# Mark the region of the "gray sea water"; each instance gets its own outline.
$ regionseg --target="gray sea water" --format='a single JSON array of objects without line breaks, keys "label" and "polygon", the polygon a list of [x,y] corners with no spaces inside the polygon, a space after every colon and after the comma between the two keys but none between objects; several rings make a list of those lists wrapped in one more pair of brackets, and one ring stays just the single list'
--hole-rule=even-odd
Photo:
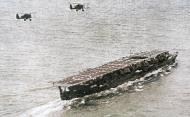
[{"label": "gray sea water", "polygon": [[[51,81],[59,80],[84,69],[95,67],[104,63],[130,54],[136,52],[158,49],[175,51],[179,51],[178,62],[178,66],[171,74],[167,75],[156,81],[148,84],[143,87],[143,91],[131,93],[125,93],[119,96],[103,99],[102,103],[97,106],[87,106],[83,108],[71,109],[65,112],[61,111],[53,114],[46,114],[46,116],[69,117],[171,117],[190,117],[190,35],[190,0],[82,0],[78,1],[66,0],[0,0],[0,117],[13,117],[21,115],[32,108],[38,108],[39,114],[46,110],[50,111],[56,109],[56,100],[60,99],[58,89],[52,87]],[[81,11],[77,12],[69,9],[69,4],[74,2],[83,3],[86,7],[84,12]],[[15,13],[31,13],[33,17],[31,21],[16,20]],[[45,105],[49,103],[54,106],[46,107],[42,110],[41,105]]]}]

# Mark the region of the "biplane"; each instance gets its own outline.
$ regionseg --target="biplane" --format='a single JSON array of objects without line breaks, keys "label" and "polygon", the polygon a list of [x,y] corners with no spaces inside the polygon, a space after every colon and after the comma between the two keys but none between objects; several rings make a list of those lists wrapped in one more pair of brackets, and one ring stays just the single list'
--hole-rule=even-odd
[{"label": "biplane", "polygon": [[31,20],[32,16],[31,13],[24,13],[23,15],[19,16],[18,12],[16,15],[16,19],[24,19],[25,22],[28,18],[31,22],[32,18]]},{"label": "biplane", "polygon": [[76,9],[76,11],[80,10],[84,11],[84,5],[79,3],[73,3],[71,4],[70,5],[70,9],[73,10],[71,9]]}]

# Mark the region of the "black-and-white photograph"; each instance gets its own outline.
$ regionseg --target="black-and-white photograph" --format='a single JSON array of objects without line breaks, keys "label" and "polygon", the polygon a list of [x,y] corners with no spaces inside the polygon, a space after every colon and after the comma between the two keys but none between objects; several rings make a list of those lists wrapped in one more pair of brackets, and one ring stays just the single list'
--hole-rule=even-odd
[{"label": "black-and-white photograph", "polygon": [[0,0],[0,117],[190,117],[190,0]]}]

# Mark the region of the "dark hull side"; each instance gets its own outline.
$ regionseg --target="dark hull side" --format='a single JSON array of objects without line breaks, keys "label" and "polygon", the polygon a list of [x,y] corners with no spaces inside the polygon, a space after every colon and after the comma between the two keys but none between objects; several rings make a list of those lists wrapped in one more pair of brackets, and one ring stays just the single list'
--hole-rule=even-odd
[{"label": "dark hull side", "polygon": [[72,76],[64,79],[64,80],[56,82],[54,82],[54,85],[58,86],[60,92],[60,96],[62,100],[68,100],[74,98],[81,97],[95,93],[97,93],[108,89],[116,87],[119,85],[123,84],[124,82],[142,77],[146,74],[159,68],[168,65],[173,64],[175,61],[177,56],[177,52],[172,54],[167,51],[159,51],[153,50],[155,51],[139,53],[132,56],[122,58],[108,63],[103,65],[96,68],[89,69],[85,71],[81,72],[77,75]]}]

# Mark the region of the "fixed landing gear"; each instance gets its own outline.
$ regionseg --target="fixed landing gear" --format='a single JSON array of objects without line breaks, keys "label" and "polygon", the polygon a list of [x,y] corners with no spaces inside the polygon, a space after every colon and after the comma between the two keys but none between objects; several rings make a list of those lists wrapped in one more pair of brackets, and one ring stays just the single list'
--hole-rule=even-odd
[{"label": "fixed landing gear", "polygon": [[[26,19],[25,17],[24,21],[28,20]],[[32,19],[28,19],[31,21],[32,21]]]}]

